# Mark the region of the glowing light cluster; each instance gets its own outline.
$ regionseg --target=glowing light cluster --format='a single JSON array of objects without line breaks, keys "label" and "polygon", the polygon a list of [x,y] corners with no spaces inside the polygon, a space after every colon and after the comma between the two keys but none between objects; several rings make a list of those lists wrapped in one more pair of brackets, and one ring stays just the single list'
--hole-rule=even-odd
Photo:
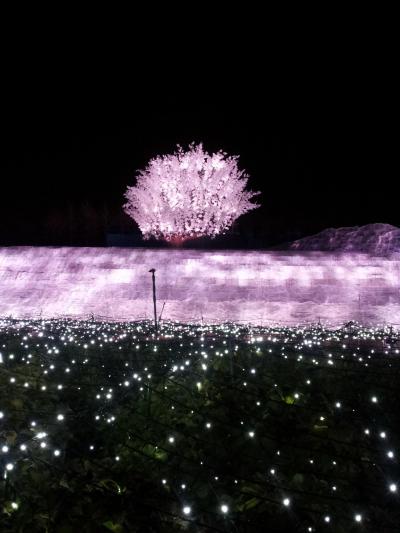
[{"label": "glowing light cluster", "polygon": [[214,237],[226,231],[239,216],[259,206],[250,201],[257,193],[245,190],[248,178],[247,174],[238,168],[236,156],[229,156],[221,151],[211,155],[203,150],[203,146],[192,144],[186,152],[180,147],[172,154],[156,157],[150,161],[144,170],[139,171],[136,185],[128,188],[125,195],[127,200],[124,209],[137,223],[145,239],[152,237],[174,242],[181,242],[188,239],[204,236]]}]

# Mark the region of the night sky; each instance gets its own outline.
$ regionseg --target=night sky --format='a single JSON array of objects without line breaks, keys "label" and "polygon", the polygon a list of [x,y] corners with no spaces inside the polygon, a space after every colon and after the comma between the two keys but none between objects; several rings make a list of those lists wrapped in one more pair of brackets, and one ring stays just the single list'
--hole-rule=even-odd
[{"label": "night sky", "polygon": [[381,59],[367,57],[324,67],[317,62],[305,66],[300,62],[279,78],[268,72],[267,61],[260,66],[257,80],[248,72],[221,71],[218,78],[177,77],[163,73],[156,82],[138,73],[132,83],[124,84],[113,78],[90,80],[90,76],[56,76],[32,66],[21,75],[6,82],[6,95],[2,100],[0,171],[1,179],[0,210],[0,245],[105,245],[108,233],[138,233],[137,226],[122,212],[123,194],[127,185],[134,183],[135,170],[145,166],[150,156],[173,151],[177,143],[203,142],[208,151],[221,149],[240,156],[240,165],[250,173],[249,188],[261,191],[262,208],[239,218],[236,229],[242,235],[252,235],[252,246],[266,246],[317,232],[328,226],[344,226],[383,222],[400,226],[399,197],[395,190],[398,173],[396,157],[397,140],[394,134],[394,74]]}]

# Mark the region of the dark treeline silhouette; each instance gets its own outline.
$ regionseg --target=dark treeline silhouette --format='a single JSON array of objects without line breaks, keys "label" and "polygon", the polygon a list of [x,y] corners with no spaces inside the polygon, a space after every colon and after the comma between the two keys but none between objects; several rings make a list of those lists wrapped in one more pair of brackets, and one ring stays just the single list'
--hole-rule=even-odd
[{"label": "dark treeline silhouette", "polygon": [[[26,245],[59,246],[133,246],[152,247],[159,246],[172,247],[164,241],[144,240],[136,223],[121,208],[113,208],[105,203],[98,205],[85,201],[81,202],[68,202],[61,206],[50,207],[43,212],[40,217],[28,211],[21,217],[10,217],[2,225],[0,246]],[[326,227],[323,223],[309,219],[298,220],[293,217],[286,216],[284,212],[276,212],[271,216],[264,207],[240,217],[227,232],[213,239],[206,237],[186,241],[182,246],[186,248],[203,248],[207,249],[228,248],[260,249],[273,247],[320,231]],[[354,225],[354,221],[344,221],[344,225]]]}]

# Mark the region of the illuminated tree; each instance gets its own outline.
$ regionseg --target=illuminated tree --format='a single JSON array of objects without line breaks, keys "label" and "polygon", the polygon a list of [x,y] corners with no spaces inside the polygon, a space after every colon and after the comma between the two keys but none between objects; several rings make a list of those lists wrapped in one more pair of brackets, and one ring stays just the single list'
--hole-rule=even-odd
[{"label": "illuminated tree", "polygon": [[245,190],[249,176],[242,170],[238,169],[237,156],[229,156],[221,151],[211,155],[204,151],[202,144],[196,145],[192,144],[186,152],[179,145],[175,153],[152,158],[146,168],[138,172],[136,185],[127,188],[125,195],[127,202],[124,206],[124,211],[136,221],[145,239],[152,237],[178,243],[188,239],[206,236],[213,238],[217,235],[225,232],[239,216],[260,206],[249,201],[259,193]]}]

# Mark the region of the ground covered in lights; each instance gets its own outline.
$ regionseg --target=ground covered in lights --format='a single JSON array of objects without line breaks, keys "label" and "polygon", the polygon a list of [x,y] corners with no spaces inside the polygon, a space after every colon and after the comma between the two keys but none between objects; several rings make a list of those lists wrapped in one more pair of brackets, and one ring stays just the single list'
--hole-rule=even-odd
[{"label": "ground covered in lights", "polygon": [[235,532],[400,531],[399,493],[400,413],[398,402],[400,367],[397,332],[367,329],[351,323],[333,332],[319,326],[307,329],[285,328],[249,328],[234,325],[208,326],[165,324],[156,338],[149,323],[117,324],[69,321],[1,321],[0,326],[0,531],[115,532],[231,531]]}]

